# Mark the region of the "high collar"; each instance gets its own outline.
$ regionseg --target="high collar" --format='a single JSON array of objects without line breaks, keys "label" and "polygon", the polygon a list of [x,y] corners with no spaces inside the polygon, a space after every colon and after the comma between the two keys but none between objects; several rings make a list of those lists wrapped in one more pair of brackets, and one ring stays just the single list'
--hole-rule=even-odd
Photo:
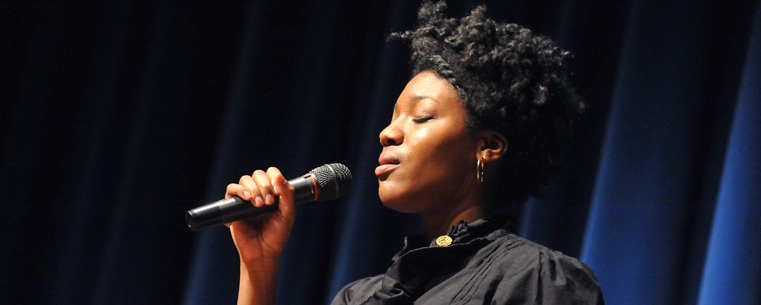
[{"label": "high collar", "polygon": [[[503,228],[509,233],[513,233],[512,223],[509,219],[497,220],[490,218],[484,218],[468,223],[463,220],[451,227],[447,235],[452,238],[452,245],[464,244],[479,238],[484,238],[491,233],[498,229]],[[426,240],[422,235],[414,235],[405,237],[403,249],[395,255],[392,260],[397,261],[401,256],[410,251],[428,246],[429,247],[441,247],[436,244],[435,239],[430,241]]]},{"label": "high collar", "polygon": [[496,221],[489,219],[483,219],[468,223],[462,221],[452,227],[447,235],[452,239],[452,243],[445,246],[439,246],[433,241],[429,243],[424,237],[419,235],[406,237],[404,248],[394,256],[392,265],[388,269],[382,280],[380,289],[373,293],[372,299],[368,300],[367,304],[410,304],[425,291],[432,280],[455,271],[458,265],[453,263],[469,257],[482,248],[498,238],[512,233],[509,221]]}]

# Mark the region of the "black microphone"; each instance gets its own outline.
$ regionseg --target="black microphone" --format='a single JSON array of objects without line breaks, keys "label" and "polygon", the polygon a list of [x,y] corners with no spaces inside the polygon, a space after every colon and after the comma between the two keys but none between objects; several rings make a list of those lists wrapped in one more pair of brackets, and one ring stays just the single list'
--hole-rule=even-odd
[{"label": "black microphone", "polygon": [[[350,170],[344,165],[339,163],[321,165],[303,176],[288,181],[295,188],[293,200],[297,203],[335,199],[347,193],[351,187],[352,177]],[[230,198],[210,203],[187,211],[185,217],[189,229],[194,231],[213,225],[228,223],[238,220],[247,218],[264,213],[278,210],[278,202],[277,197],[272,205],[267,205],[257,208],[250,201],[245,201],[236,195]]]}]

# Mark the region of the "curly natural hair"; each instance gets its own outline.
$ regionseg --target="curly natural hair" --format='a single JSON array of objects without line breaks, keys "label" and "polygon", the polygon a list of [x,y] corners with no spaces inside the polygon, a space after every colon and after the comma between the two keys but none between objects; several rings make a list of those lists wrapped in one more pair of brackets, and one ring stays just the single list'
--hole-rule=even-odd
[{"label": "curly natural hair", "polygon": [[508,204],[525,202],[531,196],[541,195],[540,187],[556,172],[562,149],[569,141],[571,127],[587,106],[569,82],[569,72],[564,61],[571,55],[548,38],[533,33],[527,28],[514,24],[499,23],[484,16],[486,10],[485,6],[479,6],[462,19],[445,18],[443,12],[447,4],[443,2],[424,1],[418,12],[418,27],[413,30],[391,34],[390,38],[399,38],[411,41],[413,76],[425,70],[433,71],[453,84],[465,106],[467,114],[466,123],[471,130],[490,129],[503,134],[508,140],[508,152],[502,159],[497,177],[491,177],[497,184],[492,195],[503,200],[508,199]]}]

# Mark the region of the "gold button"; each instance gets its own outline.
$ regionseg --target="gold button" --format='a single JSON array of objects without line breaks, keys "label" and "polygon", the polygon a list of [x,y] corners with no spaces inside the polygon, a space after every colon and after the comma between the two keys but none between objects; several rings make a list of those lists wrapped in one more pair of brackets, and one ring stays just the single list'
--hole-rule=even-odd
[{"label": "gold button", "polygon": [[452,242],[452,238],[450,236],[446,235],[442,235],[436,239],[436,243],[438,246],[445,247],[451,245]]}]

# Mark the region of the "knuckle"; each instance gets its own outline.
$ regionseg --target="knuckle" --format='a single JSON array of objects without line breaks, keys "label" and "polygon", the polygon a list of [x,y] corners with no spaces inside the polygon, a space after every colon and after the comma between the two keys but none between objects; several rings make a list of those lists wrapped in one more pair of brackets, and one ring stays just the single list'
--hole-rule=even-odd
[{"label": "knuckle", "polygon": [[260,185],[260,188],[263,193],[271,193],[273,190],[273,188],[271,184],[262,184],[264,185]]}]

